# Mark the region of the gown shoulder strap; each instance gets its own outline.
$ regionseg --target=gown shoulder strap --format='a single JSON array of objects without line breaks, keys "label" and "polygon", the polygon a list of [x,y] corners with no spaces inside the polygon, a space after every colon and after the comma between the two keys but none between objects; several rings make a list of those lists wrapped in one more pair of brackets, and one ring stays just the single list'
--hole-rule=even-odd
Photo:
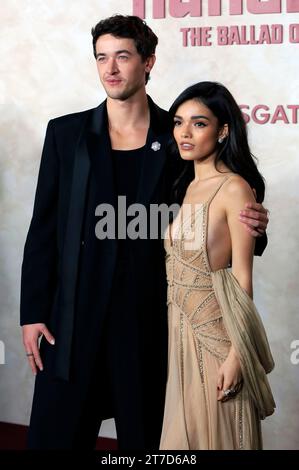
[{"label": "gown shoulder strap", "polygon": [[206,203],[208,206],[211,203],[214,198],[225,182],[233,176],[236,174],[234,173],[229,173],[227,176],[223,177],[223,178],[219,184],[213,192],[208,199]]}]

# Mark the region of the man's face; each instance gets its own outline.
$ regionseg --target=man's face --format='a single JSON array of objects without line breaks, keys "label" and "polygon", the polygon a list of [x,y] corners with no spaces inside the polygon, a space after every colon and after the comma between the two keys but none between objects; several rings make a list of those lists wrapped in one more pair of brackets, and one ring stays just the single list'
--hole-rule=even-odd
[{"label": "man's face", "polygon": [[137,51],[133,39],[115,37],[109,34],[106,34],[99,37],[96,43],[96,57],[99,76],[102,84],[109,98],[119,100],[126,100],[137,93],[141,89],[145,88],[145,73],[150,71],[153,66],[156,58],[153,56],[143,62],[141,57]]}]

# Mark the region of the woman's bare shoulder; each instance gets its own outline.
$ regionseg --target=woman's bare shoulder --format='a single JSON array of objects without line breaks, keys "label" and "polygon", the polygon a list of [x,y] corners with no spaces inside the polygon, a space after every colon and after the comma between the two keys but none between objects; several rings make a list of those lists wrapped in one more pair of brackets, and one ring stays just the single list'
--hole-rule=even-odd
[{"label": "woman's bare shoulder", "polygon": [[249,184],[242,176],[236,174],[230,177],[229,177],[228,181],[224,184],[223,189],[223,196],[229,199],[242,199],[247,198],[248,202],[255,201],[254,193],[253,193],[252,189]]}]

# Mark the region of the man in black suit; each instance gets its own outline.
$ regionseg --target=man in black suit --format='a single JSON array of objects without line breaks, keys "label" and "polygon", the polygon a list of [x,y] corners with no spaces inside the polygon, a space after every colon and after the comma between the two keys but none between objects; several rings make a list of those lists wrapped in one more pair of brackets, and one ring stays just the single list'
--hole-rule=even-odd
[{"label": "man in black suit", "polygon": [[[33,214],[24,250],[21,293],[21,323],[26,354],[36,378],[28,441],[30,449],[70,449],[94,447],[102,418],[115,417],[119,449],[158,449],[162,422],[167,364],[167,332],[166,281],[162,239],[139,238],[132,240],[117,236],[100,239],[96,236],[97,207],[104,203],[117,210],[117,196],[126,196],[127,205],[140,202],[148,211],[151,205],[169,202],[170,189],[176,170],[166,150],[171,128],[167,112],[161,109],[146,95],[145,86],[154,63],[157,37],[140,18],[117,15],[102,21],[92,30],[94,51],[100,78],[108,98],[97,108],[51,120],[48,125],[41,162]],[[248,224],[255,233],[263,232],[267,224],[266,212],[259,204],[246,212]],[[262,237],[257,245],[261,253],[265,244]],[[39,349],[38,339],[42,335]]]}]

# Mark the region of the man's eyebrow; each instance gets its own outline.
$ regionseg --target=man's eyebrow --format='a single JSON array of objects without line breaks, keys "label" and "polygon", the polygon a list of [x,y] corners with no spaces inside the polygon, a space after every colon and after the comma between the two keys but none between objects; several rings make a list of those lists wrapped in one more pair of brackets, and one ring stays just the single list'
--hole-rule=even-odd
[{"label": "man's eyebrow", "polygon": [[[115,51],[114,55],[118,55],[124,53],[129,54],[127,55],[132,55],[132,52],[128,50],[124,49],[120,50]],[[104,57],[104,56],[108,55],[107,54],[103,52],[100,52],[96,54],[96,58],[98,58],[100,56]]]}]

